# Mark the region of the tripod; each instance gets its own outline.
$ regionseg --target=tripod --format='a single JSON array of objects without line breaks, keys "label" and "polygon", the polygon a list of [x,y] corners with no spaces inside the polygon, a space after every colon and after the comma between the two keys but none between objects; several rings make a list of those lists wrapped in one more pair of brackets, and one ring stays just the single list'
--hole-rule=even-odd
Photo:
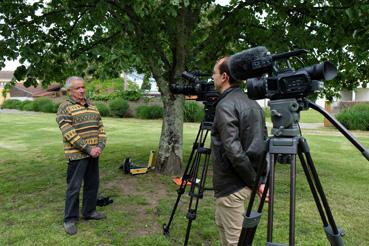
[{"label": "tripod", "polygon": [[[341,124],[316,104],[304,98],[300,99],[291,99],[271,100],[270,104],[273,126],[272,132],[273,136],[269,138],[268,143],[270,158],[270,168],[264,190],[257,211],[252,211],[252,209],[257,189],[257,186],[253,189],[247,209],[244,215],[244,219],[243,226],[238,244],[239,246],[246,245],[252,245],[253,239],[262,214],[262,211],[268,190],[270,194],[268,215],[267,236],[267,240],[266,245],[271,246],[283,245],[284,244],[273,243],[273,220],[274,200],[275,168],[277,162],[290,165],[290,197],[289,220],[289,245],[295,245],[295,214],[296,192],[296,156],[298,156],[322,221],[324,230],[328,240],[332,246],[339,246],[344,245],[343,238],[344,234],[343,230],[337,227],[327,200],[325,195],[311,156],[307,140],[301,136],[298,126],[299,115],[301,110],[310,107],[316,110],[322,114],[353,144],[359,149],[365,157],[369,160],[369,151],[364,148]],[[258,171],[258,179],[260,181],[261,171]]]},{"label": "tripod", "polygon": [[[190,188],[189,194],[190,198],[188,210],[187,215],[188,222],[185,239],[184,245],[188,244],[192,221],[196,219],[197,210],[199,203],[199,199],[203,199],[203,193],[205,189],[205,184],[211,151],[210,148],[204,147],[208,134],[211,129],[213,124],[212,121],[205,120],[201,122],[199,130],[195,141],[193,144],[192,149],[189,160],[184,172],[179,189],[177,191],[178,195],[175,203],[170,217],[168,223],[163,225],[163,231],[164,235],[169,236],[170,232],[170,227],[179,202],[181,198],[182,194],[184,194],[186,187],[189,182],[191,183]],[[200,168],[202,168],[201,175],[199,179],[197,179]],[[205,117],[206,120],[208,117]]]}]

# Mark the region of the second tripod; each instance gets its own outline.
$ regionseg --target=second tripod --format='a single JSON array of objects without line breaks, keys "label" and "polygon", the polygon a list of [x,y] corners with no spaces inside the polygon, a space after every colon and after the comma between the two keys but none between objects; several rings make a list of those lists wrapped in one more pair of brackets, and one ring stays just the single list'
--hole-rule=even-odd
[{"label": "second tripod", "polygon": [[[209,147],[205,147],[205,143],[208,135],[211,130],[213,123],[208,121],[202,121],[196,139],[193,145],[189,160],[182,177],[180,186],[177,191],[178,195],[175,203],[168,223],[163,225],[163,231],[164,235],[168,236],[170,232],[170,227],[172,222],[181,197],[185,192],[187,185],[190,184],[190,189],[189,193],[190,199],[187,214],[188,223],[186,233],[184,245],[188,244],[192,221],[196,219],[198,204],[199,206],[199,199],[203,199],[203,194],[205,190],[205,185],[211,150]],[[198,175],[201,168],[201,176]]]}]

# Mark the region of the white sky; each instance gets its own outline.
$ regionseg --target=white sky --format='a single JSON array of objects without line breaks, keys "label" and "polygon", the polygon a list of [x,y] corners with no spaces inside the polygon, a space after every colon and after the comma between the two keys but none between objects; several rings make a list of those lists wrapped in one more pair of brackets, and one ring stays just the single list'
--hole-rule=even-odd
[{"label": "white sky", "polygon": [[6,61],[5,63],[5,67],[0,70],[9,71],[13,71],[17,68],[16,67],[20,65],[19,62],[15,61]]}]

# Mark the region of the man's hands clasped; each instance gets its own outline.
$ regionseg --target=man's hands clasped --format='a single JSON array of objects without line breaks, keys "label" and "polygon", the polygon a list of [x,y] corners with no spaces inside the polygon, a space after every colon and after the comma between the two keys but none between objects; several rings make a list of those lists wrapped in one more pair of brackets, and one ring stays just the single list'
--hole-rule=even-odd
[{"label": "man's hands clasped", "polygon": [[100,156],[102,152],[101,148],[99,147],[92,147],[92,149],[90,153],[90,155],[94,158],[96,158]]}]

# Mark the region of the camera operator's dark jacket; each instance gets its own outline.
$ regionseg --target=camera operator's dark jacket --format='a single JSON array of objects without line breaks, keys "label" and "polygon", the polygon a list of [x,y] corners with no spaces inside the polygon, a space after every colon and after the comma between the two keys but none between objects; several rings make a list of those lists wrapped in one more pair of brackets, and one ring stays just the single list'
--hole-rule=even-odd
[{"label": "camera operator's dark jacket", "polygon": [[224,91],[217,104],[212,132],[212,145],[211,143],[213,162],[213,184],[216,197],[226,196],[239,190],[246,186],[251,187],[255,185],[256,173],[256,169],[261,165],[265,164],[266,141],[267,135],[264,116],[261,108],[256,101],[249,99],[245,93],[238,87],[231,87]]}]

